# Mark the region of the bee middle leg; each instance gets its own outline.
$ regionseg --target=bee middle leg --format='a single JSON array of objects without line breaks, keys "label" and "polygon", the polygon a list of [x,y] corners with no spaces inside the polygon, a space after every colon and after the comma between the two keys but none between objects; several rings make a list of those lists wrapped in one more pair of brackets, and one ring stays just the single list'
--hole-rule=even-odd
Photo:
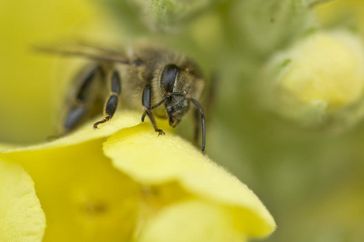
[{"label": "bee middle leg", "polygon": [[141,121],[144,122],[146,116],[148,116],[151,122],[154,129],[158,134],[159,135],[163,135],[165,134],[163,130],[158,128],[155,118],[152,112],[153,107],[152,104],[152,88],[150,84],[147,84],[144,88],[142,96],[142,105],[144,106],[145,110],[142,116]]},{"label": "bee middle leg", "polygon": [[119,97],[121,93],[121,87],[122,89],[121,82],[121,78],[119,73],[117,70],[113,70],[111,75],[109,78],[109,84],[110,93],[107,100],[105,104],[104,112],[105,116],[102,120],[95,122],[93,126],[95,129],[99,127],[99,125],[104,123],[110,120],[116,112],[119,100]]}]

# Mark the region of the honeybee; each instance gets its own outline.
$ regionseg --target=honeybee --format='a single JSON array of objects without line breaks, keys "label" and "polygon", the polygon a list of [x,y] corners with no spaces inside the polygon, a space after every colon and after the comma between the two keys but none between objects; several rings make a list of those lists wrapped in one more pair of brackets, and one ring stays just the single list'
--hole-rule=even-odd
[{"label": "honeybee", "polygon": [[[164,135],[163,130],[158,127],[155,116],[168,120],[171,127],[176,127],[193,105],[194,109],[194,120],[195,124],[194,137],[196,142],[201,134],[201,150],[205,154],[206,142],[206,129],[204,109],[199,101],[205,84],[203,76],[198,65],[191,59],[181,54],[159,47],[150,47],[146,46],[132,49],[128,51],[109,49],[83,44],[87,48],[73,49],[62,49],[42,47],[36,48],[41,51],[69,57],[79,57],[88,59],[93,62],[82,68],[73,81],[73,86],[67,99],[67,105],[62,127],[66,133],[72,131],[89,117],[100,112],[103,106],[103,118],[94,123],[93,127],[96,128],[112,119],[119,106],[142,111],[141,119],[143,123],[148,116],[155,131],[160,135]],[[100,99],[104,104],[100,105]]]}]

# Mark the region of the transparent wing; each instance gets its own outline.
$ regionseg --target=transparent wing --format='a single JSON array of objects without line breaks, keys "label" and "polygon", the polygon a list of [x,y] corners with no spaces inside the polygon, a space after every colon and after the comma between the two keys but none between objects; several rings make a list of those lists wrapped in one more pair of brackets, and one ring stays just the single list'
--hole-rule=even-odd
[{"label": "transparent wing", "polygon": [[66,57],[84,58],[98,61],[113,62],[124,64],[129,64],[129,61],[122,49],[120,47],[120,50],[112,48],[105,47],[100,45],[88,42],[82,41],[78,41],[66,44],[56,45],[33,46],[33,50],[43,53],[50,54],[58,55]]}]

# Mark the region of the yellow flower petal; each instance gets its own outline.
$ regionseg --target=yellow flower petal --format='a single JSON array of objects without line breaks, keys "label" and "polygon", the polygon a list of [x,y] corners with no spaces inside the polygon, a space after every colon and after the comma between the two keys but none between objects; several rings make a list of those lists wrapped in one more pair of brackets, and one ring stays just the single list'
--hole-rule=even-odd
[{"label": "yellow flower petal", "polygon": [[156,138],[156,134],[147,125],[141,125],[134,128],[123,130],[117,134],[112,136],[104,145],[104,150],[107,156],[111,158],[115,167],[126,173],[139,182],[143,184],[162,185],[160,184],[176,181],[187,191],[195,194],[203,199],[208,199],[218,203],[234,211],[236,215],[236,220],[241,228],[247,236],[265,236],[271,233],[275,228],[275,222],[264,206],[251,190],[232,176],[212,162],[198,150],[180,138],[169,134]]},{"label": "yellow flower petal", "polygon": [[136,125],[141,122],[140,120],[141,114],[136,112],[128,111],[123,111],[117,113],[106,125],[102,125],[97,129],[93,129],[93,123],[97,120],[101,118],[99,117],[94,120],[89,122],[83,126],[75,132],[55,140],[37,145],[24,147],[19,147],[15,148],[14,146],[4,145],[0,145],[0,151],[13,153],[14,152],[19,152],[29,150],[41,150],[48,149],[57,148],[79,144],[90,141],[106,137],[124,128],[132,127]]},{"label": "yellow flower petal", "polygon": [[147,223],[137,242],[200,242],[204,241],[213,242],[244,242],[244,235],[236,225],[236,222],[229,212],[230,211],[224,211],[220,206],[196,200],[190,200],[167,207],[163,210]]},{"label": "yellow flower petal", "polygon": [[33,181],[31,179],[22,168],[17,165],[0,160],[0,242],[40,242],[43,236],[45,227],[45,218],[38,199],[35,193]]},{"label": "yellow flower petal", "polygon": [[139,187],[136,183],[112,167],[109,160],[102,154],[102,142],[98,140],[75,146],[55,148],[46,150],[16,152],[8,155],[11,160],[22,164],[34,180],[39,198],[47,218],[48,225],[45,233],[44,242],[73,242],[86,241],[90,242],[107,241],[127,241],[131,236],[136,223],[138,208]]},{"label": "yellow flower petal", "polygon": [[62,242],[66,241],[73,242],[86,241],[90,242],[107,241],[128,241],[132,234],[136,223],[138,208],[139,186],[124,174],[115,169],[103,153],[102,148],[103,137],[107,136],[121,128],[132,126],[140,122],[140,114],[128,112],[120,112],[107,124],[94,131],[91,122],[72,134],[51,142],[30,147],[20,148],[5,151],[0,156],[17,163],[21,164],[32,177],[36,185],[38,195],[47,218],[48,225],[45,233],[44,242]]}]

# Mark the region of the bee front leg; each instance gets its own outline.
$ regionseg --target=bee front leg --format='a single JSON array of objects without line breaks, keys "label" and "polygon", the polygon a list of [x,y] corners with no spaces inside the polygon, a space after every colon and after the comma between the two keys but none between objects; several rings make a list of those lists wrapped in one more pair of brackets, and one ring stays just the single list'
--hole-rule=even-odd
[{"label": "bee front leg", "polygon": [[119,73],[117,70],[113,70],[111,77],[109,80],[110,84],[109,83],[110,93],[107,100],[105,104],[104,112],[105,116],[102,120],[95,122],[93,126],[96,129],[99,125],[108,121],[112,118],[115,113],[116,112],[119,100],[119,97],[121,93],[121,78]]},{"label": "bee front leg", "polygon": [[200,133],[201,135],[201,150],[204,154],[206,151],[206,129],[205,114],[203,109],[201,105],[196,99],[190,98],[190,102],[195,106],[194,115],[195,126],[194,133],[194,139],[195,143],[198,143],[199,137]]},{"label": "bee front leg", "polygon": [[158,134],[159,135],[163,135],[165,134],[163,130],[158,128],[156,122],[156,121],[152,112],[153,107],[152,104],[152,89],[150,84],[147,84],[144,88],[142,96],[142,105],[144,106],[145,110],[142,116],[141,121],[144,122],[146,116],[148,116],[151,122],[154,129]]},{"label": "bee front leg", "polygon": [[195,145],[198,146],[199,144],[200,132],[200,128],[201,126],[199,122],[200,122],[200,114],[198,110],[196,109],[194,109],[193,112],[194,131],[193,136],[193,140]]}]

